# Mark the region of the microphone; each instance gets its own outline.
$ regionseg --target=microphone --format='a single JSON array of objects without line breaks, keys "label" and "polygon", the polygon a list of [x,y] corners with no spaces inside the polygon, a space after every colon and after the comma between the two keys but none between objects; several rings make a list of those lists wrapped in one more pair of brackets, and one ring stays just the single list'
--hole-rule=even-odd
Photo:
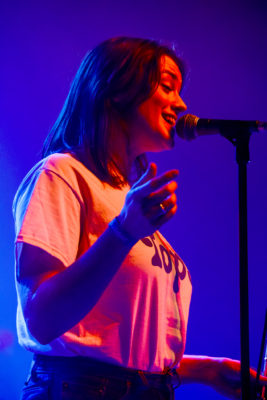
[{"label": "microphone", "polygon": [[175,129],[178,135],[181,138],[189,141],[194,139],[199,136],[206,135],[221,134],[229,138],[232,138],[236,136],[236,133],[245,131],[254,132],[267,131],[267,122],[253,121],[232,120],[210,119],[203,119],[191,114],[187,114],[178,119]]}]

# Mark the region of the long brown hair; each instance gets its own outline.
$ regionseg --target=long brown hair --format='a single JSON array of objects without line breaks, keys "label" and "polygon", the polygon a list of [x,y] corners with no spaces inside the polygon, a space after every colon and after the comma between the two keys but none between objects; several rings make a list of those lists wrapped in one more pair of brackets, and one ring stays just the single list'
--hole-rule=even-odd
[{"label": "long brown hair", "polygon": [[[127,178],[116,162],[110,150],[111,141],[123,126],[129,112],[134,109],[155,92],[160,80],[160,60],[163,55],[168,55],[175,61],[181,71],[184,82],[185,69],[183,61],[178,57],[173,49],[154,40],[124,37],[119,37],[104,41],[87,54],[81,64],[74,79],[62,110],[44,143],[42,156],[45,157],[53,153],[70,151],[74,152],[82,149],[91,159],[99,177],[113,186],[117,187],[127,182]],[[138,165],[142,168],[142,157]]]}]

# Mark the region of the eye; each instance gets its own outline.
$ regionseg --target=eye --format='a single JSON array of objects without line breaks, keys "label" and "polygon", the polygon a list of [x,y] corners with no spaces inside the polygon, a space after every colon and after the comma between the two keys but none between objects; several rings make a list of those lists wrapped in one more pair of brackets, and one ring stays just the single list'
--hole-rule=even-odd
[{"label": "eye", "polygon": [[172,89],[173,88],[167,85],[162,83],[161,85],[163,88],[167,93],[171,91]]}]

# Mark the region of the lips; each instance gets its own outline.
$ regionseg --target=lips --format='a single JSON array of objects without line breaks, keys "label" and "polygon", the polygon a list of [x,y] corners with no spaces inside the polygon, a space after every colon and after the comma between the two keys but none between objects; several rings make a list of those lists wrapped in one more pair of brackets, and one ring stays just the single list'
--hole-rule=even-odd
[{"label": "lips", "polygon": [[177,117],[172,114],[166,113],[162,113],[162,116],[165,121],[171,126],[173,126],[171,127],[175,126],[177,118]]}]

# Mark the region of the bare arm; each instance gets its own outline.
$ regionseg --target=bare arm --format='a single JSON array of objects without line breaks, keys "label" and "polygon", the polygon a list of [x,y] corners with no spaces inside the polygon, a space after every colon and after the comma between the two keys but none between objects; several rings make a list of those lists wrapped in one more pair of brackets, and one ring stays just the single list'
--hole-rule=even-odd
[{"label": "bare arm", "polygon": [[[23,310],[30,332],[42,344],[48,343],[68,330],[80,321],[94,306],[99,299],[127,255],[132,245],[123,242],[109,226],[91,248],[82,256],[66,269],[59,260],[37,247],[22,243],[18,243],[17,270],[17,283]],[[120,215],[121,226],[129,235],[138,239],[150,234],[174,215],[176,211],[176,197],[174,193],[177,185],[171,180],[177,175],[177,171],[168,172],[156,178],[156,166],[153,164],[127,195],[125,204]],[[166,203],[167,211],[166,215],[161,215],[161,210],[157,204],[163,201]]]},{"label": "bare arm", "polygon": [[[48,343],[68,330],[80,321],[94,306],[118,269],[130,249],[108,228],[91,248],[81,257],[68,268],[64,267],[61,262],[39,248],[26,244],[21,244],[21,254],[19,260],[19,269],[22,275],[19,284],[20,295],[24,302],[23,306],[26,320],[31,333],[42,344]],[[41,267],[41,263],[44,271],[49,265],[49,274],[45,273],[26,277],[23,276],[24,272],[37,265],[40,272]],[[29,259],[33,263],[29,267]]]},{"label": "bare arm", "polygon": [[[241,399],[240,361],[227,358],[225,358],[202,356],[185,355],[181,361],[178,371],[182,384],[193,383],[197,383],[212,387],[214,390],[230,399]],[[251,389],[255,392],[256,371],[250,368]],[[267,384],[267,377],[261,376],[260,381],[261,385]]]}]

